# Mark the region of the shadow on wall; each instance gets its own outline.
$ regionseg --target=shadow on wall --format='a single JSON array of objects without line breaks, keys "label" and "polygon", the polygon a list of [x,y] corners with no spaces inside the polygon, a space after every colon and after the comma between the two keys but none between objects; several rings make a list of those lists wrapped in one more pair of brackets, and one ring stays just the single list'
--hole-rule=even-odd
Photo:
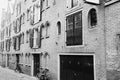
[{"label": "shadow on wall", "polygon": [[120,71],[112,70],[111,71],[107,71],[107,80],[120,80]]}]

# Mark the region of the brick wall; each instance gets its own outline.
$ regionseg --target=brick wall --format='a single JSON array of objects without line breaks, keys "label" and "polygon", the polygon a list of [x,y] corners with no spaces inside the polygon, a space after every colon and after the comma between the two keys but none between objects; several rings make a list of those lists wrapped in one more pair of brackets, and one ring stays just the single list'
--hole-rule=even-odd
[{"label": "brick wall", "polygon": [[106,24],[105,22],[106,30],[106,53],[107,51],[106,56],[107,54],[106,58],[107,72],[107,76],[108,80],[116,80],[120,79],[120,77],[118,77],[119,75],[117,74],[120,74],[119,70],[120,68],[120,58],[119,60],[120,56],[120,53],[117,48],[117,36],[115,35],[120,34],[120,13],[119,15],[120,11],[120,3],[118,3],[120,2],[116,3],[112,5],[105,7],[105,20]]}]

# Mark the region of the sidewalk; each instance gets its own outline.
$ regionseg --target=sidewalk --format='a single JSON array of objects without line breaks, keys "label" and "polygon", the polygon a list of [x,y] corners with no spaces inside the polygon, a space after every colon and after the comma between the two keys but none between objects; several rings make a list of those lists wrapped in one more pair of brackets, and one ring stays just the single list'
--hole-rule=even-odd
[{"label": "sidewalk", "polygon": [[25,74],[14,72],[16,71],[11,70],[7,68],[4,68],[0,66],[0,80],[39,80],[36,78]]}]

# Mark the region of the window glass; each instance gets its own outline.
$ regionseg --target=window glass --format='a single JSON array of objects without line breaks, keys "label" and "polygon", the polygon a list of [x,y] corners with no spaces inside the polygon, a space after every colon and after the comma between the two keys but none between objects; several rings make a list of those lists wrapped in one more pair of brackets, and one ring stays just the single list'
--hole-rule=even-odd
[{"label": "window glass", "polygon": [[34,38],[33,42],[34,40],[33,44],[34,46],[32,47],[36,48],[38,47],[37,44],[38,31],[38,29],[34,29]]},{"label": "window glass", "polygon": [[89,12],[88,18],[89,22],[89,27],[92,28],[96,26],[97,24],[97,17],[96,10],[95,9],[91,9]]},{"label": "window glass", "polygon": [[57,23],[58,31],[58,35],[62,34],[61,33],[61,22],[59,20]]},{"label": "window glass", "polygon": [[42,2],[38,1],[34,6],[34,24],[40,21],[41,17],[40,14],[41,16],[41,11],[40,7],[41,7],[40,3]]},{"label": "window glass", "polygon": [[66,28],[67,32],[66,30],[67,41],[66,39],[67,43],[66,41],[67,45],[67,46],[78,45],[82,45],[83,44],[82,39],[82,12],[78,12],[78,13],[73,14],[67,17],[67,23]]},{"label": "window glass", "polygon": [[72,7],[74,7],[78,5],[78,1],[80,0],[72,0]]}]

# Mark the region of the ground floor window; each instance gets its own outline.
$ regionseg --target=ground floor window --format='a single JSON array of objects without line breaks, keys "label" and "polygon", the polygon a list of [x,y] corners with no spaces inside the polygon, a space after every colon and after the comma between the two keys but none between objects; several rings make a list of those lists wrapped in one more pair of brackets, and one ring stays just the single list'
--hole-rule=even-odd
[{"label": "ground floor window", "polygon": [[94,56],[92,55],[60,55],[60,80],[95,80],[94,77]]}]

